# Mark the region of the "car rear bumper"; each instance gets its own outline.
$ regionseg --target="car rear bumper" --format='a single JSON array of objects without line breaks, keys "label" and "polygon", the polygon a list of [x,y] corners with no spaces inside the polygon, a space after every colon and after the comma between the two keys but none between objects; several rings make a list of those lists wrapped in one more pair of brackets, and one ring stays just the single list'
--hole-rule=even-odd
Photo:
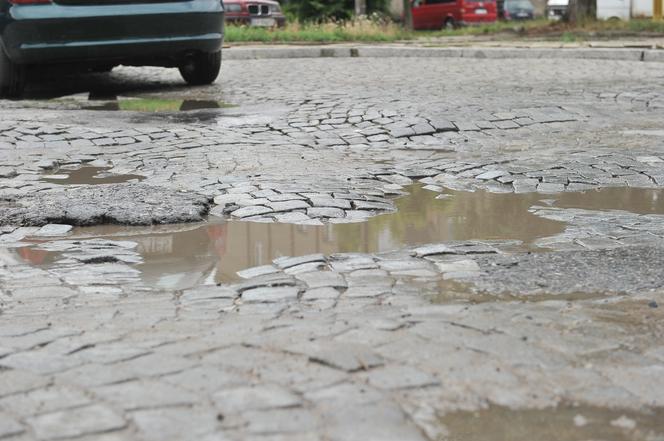
[{"label": "car rear bumper", "polygon": [[0,31],[3,45],[10,59],[19,64],[38,64],[64,62],[90,62],[112,60],[117,62],[152,59],[158,64],[168,64],[194,51],[213,52],[221,48],[224,33],[223,12],[220,0],[190,0],[159,3],[128,4],[86,4],[78,6],[55,4],[27,6],[12,6],[8,12],[8,18]]},{"label": "car rear bumper", "polygon": [[253,17],[249,16],[239,16],[235,15],[233,16],[227,15],[226,18],[227,23],[232,24],[247,26],[259,26],[257,27],[266,26],[263,24],[257,24],[255,18],[262,19],[273,19],[276,27],[284,27],[286,23],[286,16]]}]

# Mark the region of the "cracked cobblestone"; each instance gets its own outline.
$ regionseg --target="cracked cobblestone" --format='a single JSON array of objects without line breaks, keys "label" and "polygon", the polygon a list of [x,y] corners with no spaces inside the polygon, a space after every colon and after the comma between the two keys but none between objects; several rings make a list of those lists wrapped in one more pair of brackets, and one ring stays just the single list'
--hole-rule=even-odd
[{"label": "cracked cobblestone", "polygon": [[[0,109],[0,438],[13,441],[62,439],[99,440],[169,439],[234,440],[447,440],[441,417],[452,412],[504,405],[514,410],[552,408],[567,402],[643,413],[664,406],[663,308],[664,300],[662,215],[580,207],[566,208],[545,201],[566,193],[613,187],[664,188],[661,64],[602,60],[398,59],[310,59],[293,69],[292,60],[225,61],[223,83],[183,91],[173,71],[148,68],[118,68],[110,75],[47,80],[27,94],[64,97],[53,100],[2,101]],[[542,200],[529,209],[535,216],[565,222],[564,232],[534,243],[549,252],[528,254],[512,240],[433,243],[385,252],[298,255],[298,249],[268,264],[241,270],[238,282],[218,286],[209,280],[192,288],[175,290],[146,283],[141,277],[143,260],[134,240],[71,238],[68,226],[101,223],[153,224],[203,220],[208,213],[238,222],[276,222],[306,225],[357,222],[395,210],[394,199],[415,182],[453,201],[447,190],[542,194]],[[224,100],[238,107],[158,115],[83,110],[89,90],[101,87],[119,96],[135,94]],[[60,185],[45,179],[83,166],[106,167],[104,176],[142,176],[141,183]],[[28,240],[48,258],[38,265],[27,265],[14,252]],[[435,88],[421,76],[447,79]]]}]

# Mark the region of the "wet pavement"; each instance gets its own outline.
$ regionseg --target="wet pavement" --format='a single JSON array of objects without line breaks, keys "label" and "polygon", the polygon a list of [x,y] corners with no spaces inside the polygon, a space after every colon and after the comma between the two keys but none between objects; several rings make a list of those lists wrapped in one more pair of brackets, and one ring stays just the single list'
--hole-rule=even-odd
[{"label": "wet pavement", "polygon": [[[356,59],[298,60],[250,60],[225,62],[222,80],[210,87],[185,88],[174,70],[120,67],[110,74],[45,78],[28,89],[26,100],[0,102],[0,439],[14,441],[64,439],[96,440],[408,441],[538,439],[663,440],[664,376],[664,152],[661,141],[664,95],[661,64],[604,60]],[[423,72],[446,81],[435,88],[421,80]]]}]

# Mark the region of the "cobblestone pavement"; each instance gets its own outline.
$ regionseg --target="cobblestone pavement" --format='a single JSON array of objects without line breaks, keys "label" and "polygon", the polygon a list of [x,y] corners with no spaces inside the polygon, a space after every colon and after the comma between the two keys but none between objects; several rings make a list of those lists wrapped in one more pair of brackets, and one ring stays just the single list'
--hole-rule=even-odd
[{"label": "cobblestone pavement", "polygon": [[[210,87],[184,89],[172,70],[121,68],[108,75],[47,79],[31,89],[27,100],[0,104],[0,440],[161,440],[443,440],[450,436],[441,418],[454,412],[503,407],[520,410],[579,404],[645,414],[664,406],[664,251],[664,215],[539,204],[529,208],[534,215],[566,223],[562,233],[535,241],[546,253],[519,252],[514,241],[462,241],[415,246],[376,254],[347,253],[279,257],[273,263],[241,271],[241,281],[227,285],[206,284],[181,291],[158,288],[143,282],[136,242],[110,239],[67,239],[71,226],[118,222],[134,225],[199,221],[209,214],[255,222],[277,222],[310,225],[357,222],[395,209],[394,198],[415,181],[438,193],[447,190],[542,194],[544,201],[561,193],[612,187],[664,188],[664,73],[663,64],[597,60],[359,59],[255,60],[225,62],[221,81]],[[159,113],[90,111],[89,91],[103,103],[116,96],[231,103],[218,109]],[[108,176],[127,176],[127,181],[100,185],[61,185],[56,182],[81,165],[99,167]],[[54,263],[34,266],[25,262],[18,251],[26,237],[39,237],[40,250],[59,253]],[[622,427],[624,439],[664,440],[664,424],[645,433],[627,417],[602,423]]]}]

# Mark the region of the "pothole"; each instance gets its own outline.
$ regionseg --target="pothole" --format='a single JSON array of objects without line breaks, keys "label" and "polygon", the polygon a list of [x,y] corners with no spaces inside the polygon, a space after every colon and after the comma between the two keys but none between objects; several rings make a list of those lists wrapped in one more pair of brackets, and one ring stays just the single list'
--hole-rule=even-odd
[{"label": "pothole", "polygon": [[84,166],[76,169],[61,169],[49,174],[44,175],[41,179],[46,182],[63,185],[88,185],[111,184],[130,182],[136,182],[144,180],[144,176],[132,174],[115,174],[110,172],[111,167]]},{"label": "pothole", "polygon": [[592,440],[615,441],[664,441],[664,409],[644,409],[643,413],[629,410],[611,409],[584,405],[578,406],[566,405],[553,409],[513,410],[503,407],[495,406],[476,412],[465,411],[448,414],[441,419],[446,434],[440,438],[445,441],[564,441],[585,441]]},{"label": "pothole", "polygon": [[[470,240],[492,241],[509,240],[519,241],[516,249],[529,250],[535,240],[561,233],[565,229],[566,223],[539,217],[529,212],[530,206],[542,204],[543,194],[497,194],[486,192],[450,192],[442,199],[435,193],[417,186],[407,188],[410,194],[394,201],[397,209],[394,213],[373,217],[364,222],[344,224],[327,224],[322,226],[250,222],[210,218],[208,223],[195,225],[169,225],[149,227],[106,226],[75,228],[67,240],[101,238],[136,242],[143,261],[136,267],[142,271],[145,283],[166,288],[185,288],[204,283],[219,283],[237,280],[237,272],[252,267],[268,264],[274,259],[283,256],[300,256],[317,253],[328,255],[336,253],[379,253],[421,244]],[[638,203],[638,209],[646,209],[640,201],[656,201],[655,205],[648,205],[650,211],[664,213],[659,193],[643,190],[606,189],[595,193],[611,207],[630,210]],[[45,264],[54,259],[44,255],[37,244],[23,249],[20,255],[33,264]],[[546,195],[547,199],[558,199],[566,203],[584,205],[590,196],[583,194],[565,195]],[[29,249],[35,249],[36,260],[32,260]]]}]

